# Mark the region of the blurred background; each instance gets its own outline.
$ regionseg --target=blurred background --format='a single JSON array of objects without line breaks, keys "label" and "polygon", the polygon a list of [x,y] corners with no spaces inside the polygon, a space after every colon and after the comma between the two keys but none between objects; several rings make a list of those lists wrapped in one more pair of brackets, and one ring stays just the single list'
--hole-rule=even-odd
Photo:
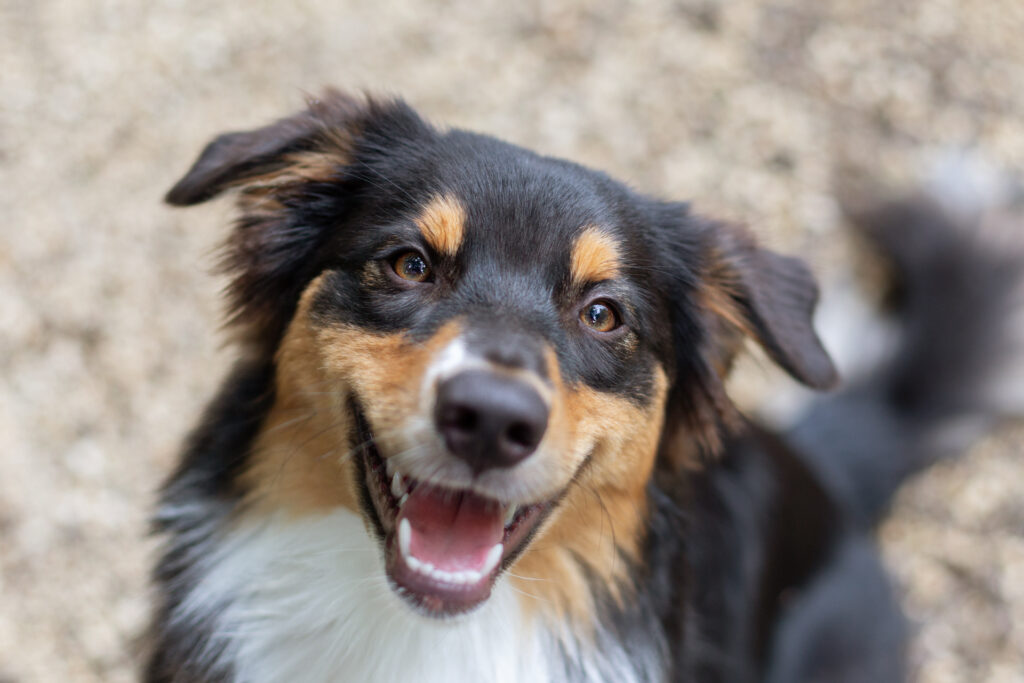
[{"label": "blurred background", "polygon": [[[431,120],[478,130],[601,168],[653,194],[693,200],[698,210],[751,224],[770,246],[807,256],[830,292],[842,294],[851,253],[834,197],[838,178],[850,173],[895,190],[908,187],[962,149],[998,174],[1024,168],[1024,4],[1017,0],[653,0],[641,2],[324,1],[212,3],[198,0],[0,0],[0,620],[0,681],[132,681],[135,641],[145,621],[148,599],[145,577],[155,543],[146,536],[146,516],[180,443],[232,358],[219,329],[221,279],[210,272],[231,211],[227,201],[184,212],[162,206],[161,197],[214,133],[259,125],[295,110],[324,84],[403,95]],[[880,538],[916,629],[912,657],[917,681],[1024,681],[1024,429],[1011,427],[987,438],[962,460],[936,468],[907,487]],[[745,366],[736,388],[746,403],[771,402],[779,379],[762,362]]]}]

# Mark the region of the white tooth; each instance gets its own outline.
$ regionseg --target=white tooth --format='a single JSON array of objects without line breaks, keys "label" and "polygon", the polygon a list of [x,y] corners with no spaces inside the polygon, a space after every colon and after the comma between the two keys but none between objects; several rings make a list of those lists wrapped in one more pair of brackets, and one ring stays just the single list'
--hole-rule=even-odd
[{"label": "white tooth", "polygon": [[395,472],[391,482],[391,492],[396,499],[400,499],[405,493],[405,487],[403,477],[399,472]]},{"label": "white tooth", "polygon": [[504,525],[507,526],[511,523],[517,513],[518,507],[517,505],[509,505],[506,509],[504,521]]},{"label": "white tooth", "polygon": [[466,570],[467,578],[467,582],[472,583],[477,583],[484,577],[481,573],[474,570]]},{"label": "white tooth", "polygon": [[398,504],[400,508],[403,507],[408,498],[408,494],[404,494],[398,499]]},{"label": "white tooth", "polygon": [[413,570],[418,572],[422,572],[422,564],[416,557],[409,555],[405,557],[406,564]]},{"label": "white tooth", "polygon": [[402,556],[408,559],[411,567],[411,560],[416,559],[411,556],[410,550],[411,536],[411,525],[408,519],[401,519],[399,523],[398,534],[399,548]]},{"label": "white tooth", "polygon": [[432,576],[436,569],[430,562],[425,561],[421,561],[421,570],[419,571]]},{"label": "white tooth", "polygon": [[392,458],[386,458],[385,461],[386,471],[388,475],[394,474],[395,466]]},{"label": "white tooth", "polygon": [[490,574],[498,564],[503,554],[503,543],[498,543],[490,549],[483,565],[480,570],[481,576]]}]

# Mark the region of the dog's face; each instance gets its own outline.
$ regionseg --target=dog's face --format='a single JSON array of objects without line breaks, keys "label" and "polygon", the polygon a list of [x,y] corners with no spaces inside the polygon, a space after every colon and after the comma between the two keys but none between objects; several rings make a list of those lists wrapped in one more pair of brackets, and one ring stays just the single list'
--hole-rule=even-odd
[{"label": "dog's face", "polygon": [[719,384],[743,335],[754,336],[792,375],[813,386],[831,383],[834,373],[809,324],[816,290],[800,264],[759,249],[740,230],[691,218],[683,206],[644,199],[603,175],[468,132],[437,132],[400,103],[364,103],[330,92],[307,111],[261,130],[218,137],[167,197],[174,204],[192,204],[238,186],[242,215],[228,249],[236,317],[254,353],[275,355],[275,403],[235,485],[252,508],[297,516],[346,506],[362,515],[370,533],[380,540],[387,576],[397,592],[426,614],[442,616],[469,610],[487,599],[498,575],[515,564],[517,577],[552,579],[560,610],[584,609],[586,581],[602,580],[613,592],[625,559],[638,560],[642,550],[647,485],[656,466],[677,467],[688,442],[712,445],[727,406]]}]

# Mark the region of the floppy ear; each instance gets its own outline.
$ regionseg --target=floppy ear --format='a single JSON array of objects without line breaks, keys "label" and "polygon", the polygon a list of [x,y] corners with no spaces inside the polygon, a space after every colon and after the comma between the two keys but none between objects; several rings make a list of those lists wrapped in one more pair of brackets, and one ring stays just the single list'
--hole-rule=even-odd
[{"label": "floppy ear", "polygon": [[212,198],[226,189],[281,170],[303,153],[315,150],[330,151],[342,158],[351,151],[351,126],[365,114],[366,105],[336,90],[327,90],[322,97],[308,101],[308,109],[257,130],[221,134],[208,144],[189,170],[166,195],[165,200],[172,205],[185,206],[200,203]]},{"label": "floppy ear", "polygon": [[671,320],[675,380],[668,400],[666,430],[662,439],[662,460],[673,467],[692,466],[720,449],[723,428],[727,431],[739,424],[739,416],[724,390],[724,382],[745,338],[752,338],[764,348],[772,359],[800,382],[820,390],[834,385],[837,374],[812,325],[812,317],[819,291],[808,269],[797,259],[781,256],[760,247],[745,229],[708,220],[690,214],[686,204],[662,203],[653,208],[661,265],[659,269],[660,288],[669,295],[667,305]]},{"label": "floppy ear", "polygon": [[301,291],[317,273],[320,249],[346,208],[347,191],[344,182],[347,167],[352,163],[355,141],[369,120],[397,103],[381,104],[360,101],[331,89],[320,98],[309,101],[307,109],[258,130],[222,134],[208,144],[194,164],[165,197],[170,204],[182,206],[201,203],[228,189],[240,189],[237,199],[239,215],[224,248],[221,269],[232,277],[227,290],[231,323],[236,324],[244,340],[273,347],[291,318]]},{"label": "floppy ear", "polygon": [[710,223],[705,226],[699,293],[705,307],[727,326],[756,340],[773,360],[795,379],[812,388],[825,389],[834,386],[838,379],[836,370],[813,327],[813,314],[818,298],[817,284],[805,264],[798,259],[779,255],[760,247],[746,230],[734,225]]}]

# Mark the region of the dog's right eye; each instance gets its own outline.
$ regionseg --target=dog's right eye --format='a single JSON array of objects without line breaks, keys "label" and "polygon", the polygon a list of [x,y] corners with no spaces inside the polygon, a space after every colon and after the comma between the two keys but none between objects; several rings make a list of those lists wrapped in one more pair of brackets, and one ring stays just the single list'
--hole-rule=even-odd
[{"label": "dog's right eye", "polygon": [[591,303],[585,307],[580,313],[580,319],[584,325],[597,332],[603,333],[610,332],[619,327],[620,322],[611,304],[604,300],[599,300]]},{"label": "dog's right eye", "polygon": [[408,251],[402,253],[393,261],[392,266],[396,274],[403,279],[412,282],[427,282],[433,273],[425,258],[418,251]]}]

